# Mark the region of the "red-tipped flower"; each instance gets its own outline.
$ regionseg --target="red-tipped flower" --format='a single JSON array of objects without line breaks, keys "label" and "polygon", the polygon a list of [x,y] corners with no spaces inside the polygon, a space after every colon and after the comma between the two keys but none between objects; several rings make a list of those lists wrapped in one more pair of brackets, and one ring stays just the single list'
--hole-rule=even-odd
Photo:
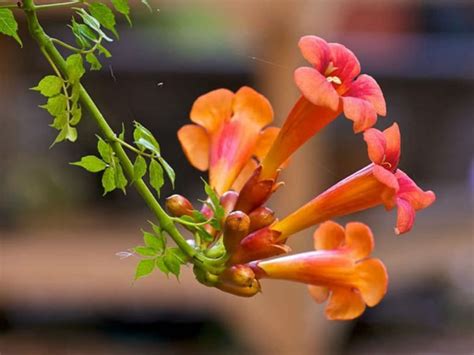
[{"label": "red-tipped flower", "polygon": [[394,124],[383,132],[371,128],[363,135],[368,145],[369,158],[374,162],[338,183],[290,215],[275,224],[272,228],[281,233],[281,239],[311,226],[333,218],[350,214],[383,204],[388,211],[397,205],[398,209],[398,216],[395,230],[397,234],[405,233],[412,228],[415,217],[415,211],[425,208],[432,204],[435,199],[435,194],[431,191],[423,191],[403,172],[397,169],[400,153],[400,132],[397,124]]},{"label": "red-tipped flower", "polygon": [[258,261],[250,264],[258,278],[280,279],[300,282],[308,284],[310,293],[317,302],[321,303],[329,299],[326,309],[326,315],[329,319],[346,320],[355,318],[362,314],[366,306],[373,307],[381,301],[387,290],[388,278],[384,264],[379,259],[368,258],[374,247],[374,240],[370,229],[365,224],[354,222],[347,224],[345,229],[337,223],[329,221],[321,225],[314,233],[314,243],[316,251],[275,258],[271,260]]}]

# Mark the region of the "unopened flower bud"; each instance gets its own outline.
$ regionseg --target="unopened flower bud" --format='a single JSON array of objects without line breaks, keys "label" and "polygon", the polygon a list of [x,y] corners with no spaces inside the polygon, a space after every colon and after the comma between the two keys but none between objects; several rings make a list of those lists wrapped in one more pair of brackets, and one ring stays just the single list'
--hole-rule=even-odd
[{"label": "unopened flower bud", "polygon": [[226,249],[229,254],[237,247],[240,242],[248,233],[249,228],[250,224],[250,218],[244,213],[240,211],[235,211],[230,213],[227,217],[225,221],[224,230],[224,244]]},{"label": "unopened flower bud", "polygon": [[216,283],[215,287],[225,292],[235,295],[243,297],[251,297],[255,295],[260,292],[261,292],[261,288],[260,284],[258,280],[254,279],[251,285],[249,286],[238,286],[233,284],[222,282]]},{"label": "unopened flower bud", "polygon": [[275,221],[275,217],[273,211],[267,207],[262,206],[254,210],[249,214],[250,222],[249,233],[262,228],[268,226]]},{"label": "unopened flower bud", "polygon": [[193,207],[189,200],[182,196],[177,194],[174,194],[166,199],[166,207],[170,214],[176,217],[180,217],[184,215],[192,215]]},{"label": "unopened flower bud", "polygon": [[233,211],[239,195],[236,191],[230,190],[221,195],[220,202],[225,211],[225,215],[227,215],[231,212]]},{"label": "unopened flower bud", "polygon": [[219,280],[225,283],[232,284],[238,286],[247,287],[251,287],[254,279],[255,279],[255,274],[251,267],[247,265],[239,264],[240,265],[235,265],[223,271],[219,276]]}]

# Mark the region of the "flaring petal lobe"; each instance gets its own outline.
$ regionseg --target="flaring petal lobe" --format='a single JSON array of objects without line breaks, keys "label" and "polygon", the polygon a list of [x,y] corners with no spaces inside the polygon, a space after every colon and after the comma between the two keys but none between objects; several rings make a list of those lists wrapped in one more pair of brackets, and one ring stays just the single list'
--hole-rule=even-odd
[{"label": "flaring petal lobe", "polygon": [[192,124],[184,126],[178,130],[178,138],[181,144],[183,150],[187,158],[192,165],[203,172],[209,168],[209,152],[210,142],[208,133],[203,127]]},{"label": "flaring petal lobe", "polygon": [[269,101],[265,97],[249,87],[244,86],[236,92],[233,103],[233,111],[235,116],[239,117],[243,116],[254,123],[260,128],[261,128],[272,122],[273,118],[273,111]]},{"label": "flaring petal lobe", "polygon": [[397,221],[395,231],[397,235],[405,233],[411,230],[413,226],[415,219],[415,211],[411,204],[408,201],[401,198],[397,198]]},{"label": "flaring petal lobe", "polygon": [[351,222],[346,225],[345,232],[345,243],[351,255],[355,260],[359,260],[368,257],[372,251],[374,247],[374,240],[373,235],[369,227],[363,223],[355,222]]},{"label": "flaring petal lobe", "polygon": [[377,114],[384,116],[386,115],[386,103],[382,91],[380,87],[373,77],[363,74],[351,83],[347,92],[343,95],[363,99],[370,102]]},{"label": "flaring petal lobe", "polygon": [[339,95],[330,82],[319,72],[313,68],[305,67],[300,67],[295,70],[294,76],[296,84],[305,98],[315,105],[320,106],[327,107],[335,111],[339,106]]},{"label": "flaring petal lobe", "polygon": [[401,143],[400,130],[398,124],[394,123],[393,125],[383,131],[383,134],[385,138],[386,143],[385,154],[385,161],[391,164],[390,170],[395,170],[399,163],[401,151]]},{"label": "flaring petal lobe", "polygon": [[313,235],[314,244],[315,250],[333,250],[341,247],[344,242],[345,238],[345,234],[344,229],[341,225],[332,221],[328,221],[321,224],[316,230]]},{"label": "flaring petal lobe", "polygon": [[331,295],[327,306],[325,312],[328,319],[333,320],[348,320],[353,319],[361,315],[364,311],[366,306],[359,292],[355,290],[349,288],[337,287],[333,287]]},{"label": "flaring petal lobe", "polygon": [[363,137],[367,145],[368,151],[368,155],[371,161],[375,164],[381,164],[384,160],[387,142],[385,136],[382,132],[378,130],[373,128],[369,128],[363,133]]},{"label": "flaring petal lobe", "polygon": [[380,302],[386,293],[388,285],[388,275],[385,266],[379,259],[371,258],[362,261],[356,264],[356,271],[358,275],[358,284],[357,286],[365,303],[371,308]]},{"label": "flaring petal lobe", "polygon": [[299,41],[298,45],[304,58],[310,63],[320,72],[324,71],[328,65],[330,60],[330,51],[329,46],[327,42],[321,38],[316,36],[303,36]]},{"label": "flaring petal lobe", "polygon": [[400,186],[400,190],[397,196],[410,202],[414,209],[417,210],[423,209],[431,205],[436,199],[435,194],[431,191],[424,191],[407,175],[403,171],[398,169],[395,174],[398,180]]},{"label": "flaring petal lobe", "polygon": [[260,132],[258,139],[256,147],[254,151],[254,156],[260,161],[265,157],[270,149],[276,138],[281,128],[273,127],[269,127]]},{"label": "flaring petal lobe", "polygon": [[308,285],[308,290],[313,299],[319,304],[323,303],[324,302],[328,299],[329,295],[329,289],[328,287],[312,285]]},{"label": "flaring petal lobe", "polygon": [[329,43],[328,45],[330,49],[331,55],[331,59],[336,69],[331,75],[337,76],[344,82],[350,82],[360,73],[361,69],[360,64],[357,58],[353,52],[346,47],[338,43]]},{"label": "flaring petal lobe", "polygon": [[349,119],[353,121],[353,129],[355,133],[359,133],[364,131],[374,125],[377,119],[377,114],[372,104],[368,101],[364,99],[359,98],[350,96],[342,96],[344,115]]},{"label": "flaring petal lobe", "polygon": [[198,98],[194,103],[191,110],[190,117],[193,122],[202,126],[211,134],[218,130],[221,125],[232,116],[232,106],[234,95],[232,91],[225,89],[217,89],[203,95]]},{"label": "flaring petal lobe", "polygon": [[395,192],[399,190],[399,182],[396,176],[390,171],[378,165],[374,165],[373,168],[373,173],[375,178],[379,181],[384,184]]}]

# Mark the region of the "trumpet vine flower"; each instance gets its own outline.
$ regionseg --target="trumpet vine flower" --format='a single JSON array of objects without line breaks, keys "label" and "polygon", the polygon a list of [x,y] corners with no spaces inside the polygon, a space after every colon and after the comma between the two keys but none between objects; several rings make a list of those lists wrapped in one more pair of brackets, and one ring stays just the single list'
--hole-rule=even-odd
[{"label": "trumpet vine flower", "polygon": [[261,159],[265,155],[279,130],[273,127],[263,128],[273,121],[273,111],[271,105],[265,97],[249,87],[243,87],[235,93],[225,89],[215,90],[201,96],[195,101],[191,111],[190,118],[195,124],[184,125],[178,132],[178,138],[188,159],[193,166],[202,171],[209,170],[210,185],[220,194],[232,188],[238,191],[257,167],[257,163],[253,158]]},{"label": "trumpet vine flower", "polygon": [[366,306],[372,307],[378,304],[386,293],[388,281],[388,277],[384,264],[378,259],[369,257],[374,247],[374,241],[370,228],[361,223],[353,222],[347,224],[345,229],[335,222],[329,221],[322,224],[314,233],[314,241],[315,251],[280,257],[249,263],[258,279],[267,278],[288,280],[308,284],[309,292],[317,302],[321,303],[329,299],[326,309],[327,319],[342,320],[352,319],[359,316],[365,310]]},{"label": "trumpet vine flower", "polygon": [[377,119],[377,115],[386,116],[386,106],[383,94],[378,84],[371,76],[364,74],[360,75],[361,68],[358,60],[352,51],[339,43],[328,43],[324,40],[315,36],[305,36],[300,39],[299,44],[302,55],[313,67],[298,67],[294,74],[295,82],[302,95],[291,111],[273,145],[262,163],[263,168],[261,178],[271,178],[279,168],[299,147],[343,112],[346,117],[354,122],[353,128],[356,133],[364,131],[373,125]]},{"label": "trumpet vine flower", "polygon": [[333,218],[350,214],[380,205],[384,205],[387,210],[398,207],[397,222],[395,230],[396,234],[405,233],[412,228],[415,218],[415,211],[426,208],[434,202],[435,194],[431,191],[424,191],[410,178],[402,171],[397,169],[400,155],[400,132],[396,123],[383,132],[375,129],[370,129],[363,134],[368,146],[368,153],[372,163],[346,178],[324,192],[299,209],[275,224],[272,229],[281,233],[280,238],[284,239],[290,235],[311,226]]}]

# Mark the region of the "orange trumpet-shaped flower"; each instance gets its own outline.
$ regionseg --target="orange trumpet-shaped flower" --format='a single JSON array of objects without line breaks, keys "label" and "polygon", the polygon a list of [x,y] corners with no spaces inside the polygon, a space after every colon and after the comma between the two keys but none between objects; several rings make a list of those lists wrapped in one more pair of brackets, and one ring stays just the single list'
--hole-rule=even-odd
[{"label": "orange trumpet-shaped flower", "polygon": [[185,125],[178,132],[178,138],[187,157],[193,166],[202,171],[209,169],[209,177],[211,186],[213,186],[219,195],[232,188],[239,190],[255,170],[257,163],[252,157],[261,159],[267,152],[278,132],[277,128],[271,127],[262,129],[274,120],[272,107],[266,98],[249,87],[243,87],[235,93],[225,89],[218,89],[201,96],[195,101],[190,114],[191,119],[195,124]]},{"label": "orange trumpet-shaped flower", "polygon": [[332,121],[343,111],[346,117],[354,122],[353,128],[356,133],[364,131],[375,123],[378,115],[384,116],[386,112],[386,104],[380,87],[372,77],[364,74],[359,76],[361,68],[359,62],[353,53],[343,45],[336,43],[328,43],[324,40],[315,36],[303,36],[298,43],[303,56],[313,67],[301,67],[296,70],[294,75],[296,83],[302,95],[293,108],[283,126],[274,144],[262,163],[263,168],[261,178],[272,178],[279,167],[285,161],[306,141]]},{"label": "orange trumpet-shaped flower", "polygon": [[275,224],[272,229],[280,233],[280,239],[284,240],[288,236],[308,227],[332,218],[346,215],[383,204],[388,211],[397,205],[398,209],[397,224],[395,230],[397,234],[405,233],[412,228],[415,217],[415,211],[425,208],[432,204],[435,199],[435,194],[431,191],[423,191],[403,172],[397,169],[400,153],[400,134],[398,125],[394,124],[383,132],[373,129],[366,130],[364,137],[368,145],[369,156],[373,163],[367,166],[333,186],[296,211]]},{"label": "orange trumpet-shaped flower", "polygon": [[353,222],[347,224],[345,229],[337,223],[329,221],[321,225],[314,233],[314,243],[317,251],[309,252],[249,263],[258,279],[265,278],[289,280],[308,284],[309,290],[314,299],[319,303],[329,300],[325,310],[327,318],[335,320],[346,320],[353,319],[362,314],[366,306],[372,307],[378,304],[386,293],[388,281],[388,276],[384,265],[379,259],[368,258],[374,247],[373,237],[370,228],[361,223]]}]

